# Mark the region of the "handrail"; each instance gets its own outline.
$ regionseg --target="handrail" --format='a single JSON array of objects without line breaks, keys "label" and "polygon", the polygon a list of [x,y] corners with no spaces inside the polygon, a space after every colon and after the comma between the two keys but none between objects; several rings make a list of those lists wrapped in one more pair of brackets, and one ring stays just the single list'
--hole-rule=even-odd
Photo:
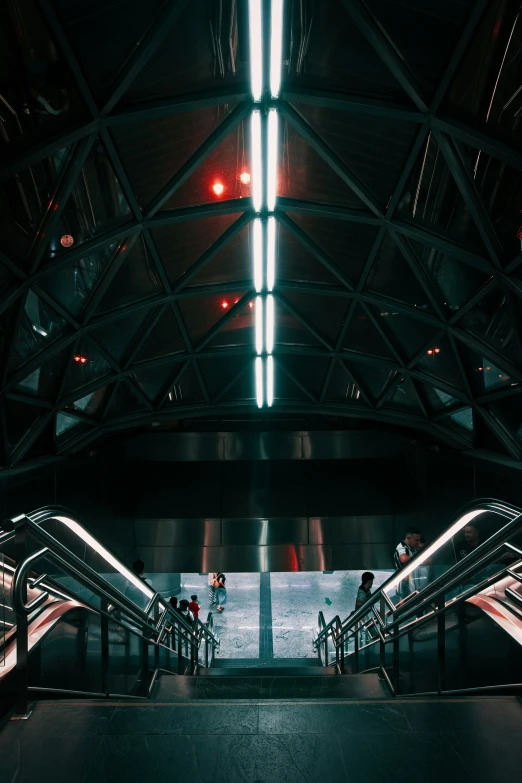
[{"label": "handrail", "polygon": [[[50,557],[76,577],[79,581],[125,613],[129,620],[142,626],[138,630],[145,639],[156,634],[155,644],[161,643],[167,617],[183,631],[183,636],[199,649],[201,641],[190,622],[161,600],[161,596],[134,574],[89,534],[78,521],[69,516],[70,512],[62,507],[56,506],[43,508],[29,514],[16,517],[3,523],[6,533],[0,537],[0,544],[15,537],[17,528],[25,527],[33,538],[43,545],[44,549],[30,556],[17,565],[13,579],[13,607],[17,613],[27,615],[47,600],[49,594],[45,592],[27,606],[22,598],[28,573],[37,561],[45,557]],[[40,526],[51,519],[62,523],[86,543],[95,542],[94,550],[143,591],[144,595],[151,597],[144,611],[82,560],[75,555],[49,533]],[[219,645],[219,640],[205,627],[205,636],[213,646]],[[151,618],[151,613],[157,604],[163,611],[156,624]]]},{"label": "handrail", "polygon": [[[413,571],[444,544],[466,524],[466,519],[474,512],[479,512],[473,516],[483,513],[490,512],[508,518],[512,522],[518,515],[522,514],[522,510],[515,506],[493,499],[479,499],[466,504],[458,513],[446,531],[431,546],[420,551],[412,557],[408,564],[408,570]],[[343,621],[341,633],[336,637],[336,645],[344,641],[345,636],[353,631],[354,626],[371,611],[373,605],[382,600],[388,605],[390,600],[386,590],[392,588],[396,582],[405,578],[405,568],[401,572],[394,572],[376,592],[357,610]],[[330,632],[331,622],[314,641],[314,646],[318,646]],[[408,609],[418,608],[417,599],[412,602],[408,601]],[[459,521],[463,521],[461,525],[451,536],[447,536],[448,531],[453,530]],[[427,586],[416,598],[418,599],[431,586]],[[393,606],[394,613],[400,610],[400,606]],[[442,580],[449,572],[445,573],[437,581]],[[504,531],[506,526],[500,530]]]}]

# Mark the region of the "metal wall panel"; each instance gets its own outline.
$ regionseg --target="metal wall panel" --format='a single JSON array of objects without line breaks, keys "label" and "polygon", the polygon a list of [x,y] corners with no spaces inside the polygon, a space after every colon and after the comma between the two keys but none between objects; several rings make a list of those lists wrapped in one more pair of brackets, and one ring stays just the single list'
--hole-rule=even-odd
[{"label": "metal wall panel", "polygon": [[280,544],[308,544],[308,520],[303,516],[302,518],[256,519],[222,519],[222,542],[223,546],[244,545],[251,545],[262,546]]},{"label": "metal wall panel", "polygon": [[224,451],[224,460],[302,460],[302,433],[291,432],[237,433],[228,433],[225,438]]},{"label": "metal wall panel", "polygon": [[362,571],[370,569],[393,568],[393,548],[386,544],[361,544],[343,545],[337,545],[332,547],[332,564],[331,568],[334,570],[346,570],[359,569]]},{"label": "metal wall panel", "polygon": [[324,547],[284,545],[268,546],[191,547],[140,547],[140,557],[144,560],[148,572],[209,572],[213,571],[250,572],[283,571],[282,572],[331,570],[332,551],[330,547]]},{"label": "metal wall panel", "polygon": [[215,519],[138,519],[134,522],[136,546],[183,547],[212,547],[221,545],[221,520]]},{"label": "metal wall panel", "polygon": [[335,517],[314,517],[309,519],[309,543],[314,544],[346,544],[363,543],[367,544],[384,543],[391,545],[394,541],[393,532],[393,515],[379,515],[363,516]]}]

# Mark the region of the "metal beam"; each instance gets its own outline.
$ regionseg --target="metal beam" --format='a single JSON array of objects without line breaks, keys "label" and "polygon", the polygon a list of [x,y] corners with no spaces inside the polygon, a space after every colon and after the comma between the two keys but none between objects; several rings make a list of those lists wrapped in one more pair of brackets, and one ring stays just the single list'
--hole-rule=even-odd
[{"label": "metal beam", "polygon": [[329,350],[333,350],[333,346],[329,342],[302,314],[280,291],[275,294],[275,297],[291,315],[295,318],[320,342]]},{"label": "metal beam", "polygon": [[381,117],[404,122],[425,123],[429,118],[427,114],[411,109],[409,105],[387,100],[336,92],[298,85],[289,85],[282,89],[281,97],[284,101],[320,107],[353,113]]},{"label": "metal beam", "polygon": [[382,225],[382,219],[378,217],[369,210],[334,206],[322,203],[310,202],[299,199],[281,196],[277,197],[276,213],[286,213],[307,214],[312,216],[378,226]]},{"label": "metal beam", "polygon": [[422,89],[406,65],[403,57],[385,33],[382,27],[378,25],[364,3],[359,0],[342,0],[342,3],[362,33],[385,65],[420,111],[426,112],[428,107],[424,99]]},{"label": "metal beam", "polygon": [[405,260],[429,301],[433,309],[442,322],[446,322],[446,314],[442,305],[440,304],[438,295],[431,280],[425,270],[421,265],[415,253],[403,237],[391,231],[390,234]]},{"label": "metal beam", "polygon": [[174,23],[187,6],[188,0],[171,0],[162,10],[154,23],[141,40],[136,43],[134,50],[116,79],[110,95],[102,110],[102,115],[107,115],[120,99],[136,77],[163,42]]},{"label": "metal beam", "polygon": [[504,136],[496,136],[490,132],[484,132],[475,127],[469,126],[453,118],[437,116],[432,118],[431,123],[432,128],[443,132],[470,145],[522,172],[522,155],[519,144],[516,140],[510,138],[506,142]]},{"label": "metal beam", "polygon": [[244,103],[236,107],[219,125],[170,180],[152,201],[145,211],[147,218],[153,217],[209,155],[246,117],[250,110],[250,104]]},{"label": "metal beam", "polygon": [[247,306],[248,302],[255,297],[255,293],[253,290],[249,290],[238,302],[231,307],[207,333],[199,342],[195,349],[195,353],[200,353],[201,351],[225,325],[237,315],[238,315],[245,306]]}]

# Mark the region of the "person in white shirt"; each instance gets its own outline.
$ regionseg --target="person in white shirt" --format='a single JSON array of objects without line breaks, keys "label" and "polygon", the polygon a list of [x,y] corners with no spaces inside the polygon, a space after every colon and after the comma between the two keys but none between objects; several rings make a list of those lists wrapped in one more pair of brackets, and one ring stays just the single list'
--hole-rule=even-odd
[{"label": "person in white shirt", "polygon": [[[412,527],[407,529],[404,539],[400,541],[395,550],[394,555],[394,564],[397,571],[401,570],[419,550],[421,542],[421,532],[417,529]],[[397,593],[401,599],[406,598],[413,590],[410,577],[406,577],[406,579],[402,580],[397,587]]]}]

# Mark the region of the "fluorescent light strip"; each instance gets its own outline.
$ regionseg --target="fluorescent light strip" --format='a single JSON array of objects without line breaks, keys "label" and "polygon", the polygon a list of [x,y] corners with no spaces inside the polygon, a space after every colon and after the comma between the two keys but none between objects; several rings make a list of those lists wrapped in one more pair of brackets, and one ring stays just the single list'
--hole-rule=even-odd
[{"label": "fluorescent light strip", "polygon": [[266,354],[272,354],[274,343],[274,298],[272,294],[269,294],[266,298],[266,317],[265,321],[266,325],[266,340],[265,338]]},{"label": "fluorescent light strip", "polygon": [[260,101],[262,96],[263,86],[263,59],[262,36],[262,0],[249,0],[249,22],[250,56],[251,84],[252,96],[254,101]]},{"label": "fluorescent light strip", "polygon": [[271,31],[270,54],[270,89],[272,98],[278,98],[281,84],[282,45],[283,23],[283,0],[272,0],[271,5]]},{"label": "fluorescent light strip", "polygon": [[272,291],[275,283],[275,266],[276,244],[276,221],[274,217],[268,217],[267,240],[267,288],[270,293]]},{"label": "fluorescent light strip", "polygon": [[272,356],[268,356],[266,362],[267,389],[266,391],[267,401],[267,406],[270,407],[272,406],[274,398],[274,361]]},{"label": "fluorescent light strip", "polygon": [[252,111],[251,132],[252,172],[252,191],[253,207],[255,212],[260,212],[263,204],[263,176],[262,153],[261,122],[261,115],[259,110]]},{"label": "fluorescent light strip", "polygon": [[263,351],[263,306],[264,302],[262,297],[258,296],[255,301],[255,331],[256,351],[259,356]]},{"label": "fluorescent light strip", "polygon": [[261,292],[263,284],[264,249],[263,246],[263,226],[260,218],[256,218],[254,221],[253,230],[253,259],[254,277],[255,289],[257,293]]},{"label": "fluorescent light strip", "polygon": [[256,390],[256,398],[258,407],[261,408],[263,405],[264,400],[263,387],[263,362],[261,358],[257,357],[255,361]]},{"label": "fluorescent light strip", "polygon": [[275,209],[277,185],[277,163],[278,141],[278,113],[276,109],[270,109],[268,115],[268,151],[267,174],[267,189],[266,200],[268,212],[272,212]]},{"label": "fluorescent light strip", "polygon": [[393,589],[419,567],[464,527],[476,517],[486,512],[485,508],[469,512],[461,517],[432,544],[428,547],[422,550],[422,555],[418,557],[413,561],[408,563],[405,567],[398,572],[396,577],[385,587],[385,592],[389,593]]}]

